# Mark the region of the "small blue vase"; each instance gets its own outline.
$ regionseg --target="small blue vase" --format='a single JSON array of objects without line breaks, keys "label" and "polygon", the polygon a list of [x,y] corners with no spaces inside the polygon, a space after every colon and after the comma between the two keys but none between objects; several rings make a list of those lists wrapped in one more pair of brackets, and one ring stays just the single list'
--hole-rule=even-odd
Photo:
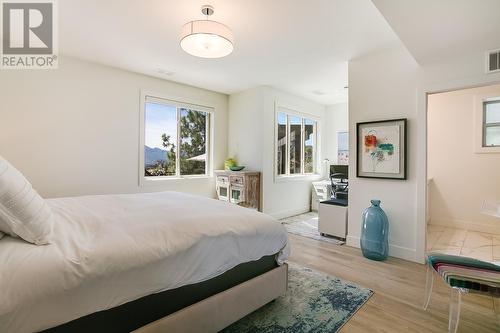
[{"label": "small blue vase", "polygon": [[388,255],[388,237],[389,225],[387,216],[384,211],[380,207],[380,200],[371,200],[372,205],[363,212],[362,219],[361,242],[361,247],[363,255],[369,259],[381,261],[386,259]]}]

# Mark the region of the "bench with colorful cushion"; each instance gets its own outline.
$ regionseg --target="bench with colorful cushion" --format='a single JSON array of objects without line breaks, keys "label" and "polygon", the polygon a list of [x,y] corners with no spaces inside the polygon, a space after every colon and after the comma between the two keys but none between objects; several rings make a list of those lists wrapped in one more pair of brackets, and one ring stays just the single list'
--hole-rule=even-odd
[{"label": "bench with colorful cushion", "polygon": [[477,292],[500,296],[500,266],[489,262],[486,262],[471,258],[458,256],[435,253],[430,253],[428,256],[428,265],[443,278],[446,283],[452,287],[466,289]]},{"label": "bench with colorful cushion", "polygon": [[460,313],[461,298],[462,294],[472,292],[492,296],[495,312],[500,313],[500,266],[492,263],[466,257],[442,254],[440,253],[429,253],[427,256],[427,272],[426,291],[424,309],[427,309],[431,296],[435,274],[439,275],[451,288],[450,301],[449,324],[449,332],[455,333],[458,328]]}]

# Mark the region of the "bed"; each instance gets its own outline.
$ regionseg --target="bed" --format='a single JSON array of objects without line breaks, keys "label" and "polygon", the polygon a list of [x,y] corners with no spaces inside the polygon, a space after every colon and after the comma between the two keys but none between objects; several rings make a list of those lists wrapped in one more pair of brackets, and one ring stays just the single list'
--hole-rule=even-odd
[{"label": "bed", "polygon": [[279,223],[267,215],[216,200],[175,192],[141,194],[93,196],[53,199],[47,200],[55,218],[51,245],[36,246],[12,237],[3,237],[0,243],[0,332],[80,332],[88,331],[124,332],[207,331],[217,331],[282,294],[286,288],[287,271],[285,261],[289,253],[286,230]]}]

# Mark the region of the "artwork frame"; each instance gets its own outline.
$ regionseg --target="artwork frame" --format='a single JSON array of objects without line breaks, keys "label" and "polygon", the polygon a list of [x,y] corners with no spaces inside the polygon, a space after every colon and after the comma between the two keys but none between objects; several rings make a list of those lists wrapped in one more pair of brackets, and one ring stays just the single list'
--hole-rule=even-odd
[{"label": "artwork frame", "polygon": [[408,134],[407,127],[407,118],[401,118],[399,119],[394,119],[364,122],[360,122],[356,124],[357,151],[356,155],[357,159],[356,176],[360,178],[394,179],[399,180],[407,180],[407,138]]}]

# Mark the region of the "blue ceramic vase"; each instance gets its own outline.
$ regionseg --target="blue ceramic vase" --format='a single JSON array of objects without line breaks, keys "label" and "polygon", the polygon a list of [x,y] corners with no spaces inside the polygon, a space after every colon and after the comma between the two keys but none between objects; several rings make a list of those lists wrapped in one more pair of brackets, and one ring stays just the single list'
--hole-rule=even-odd
[{"label": "blue ceramic vase", "polygon": [[384,211],[380,207],[380,200],[371,200],[372,205],[363,212],[362,219],[361,244],[362,253],[366,258],[374,260],[385,260],[388,255],[388,237],[389,225],[387,216]]}]

